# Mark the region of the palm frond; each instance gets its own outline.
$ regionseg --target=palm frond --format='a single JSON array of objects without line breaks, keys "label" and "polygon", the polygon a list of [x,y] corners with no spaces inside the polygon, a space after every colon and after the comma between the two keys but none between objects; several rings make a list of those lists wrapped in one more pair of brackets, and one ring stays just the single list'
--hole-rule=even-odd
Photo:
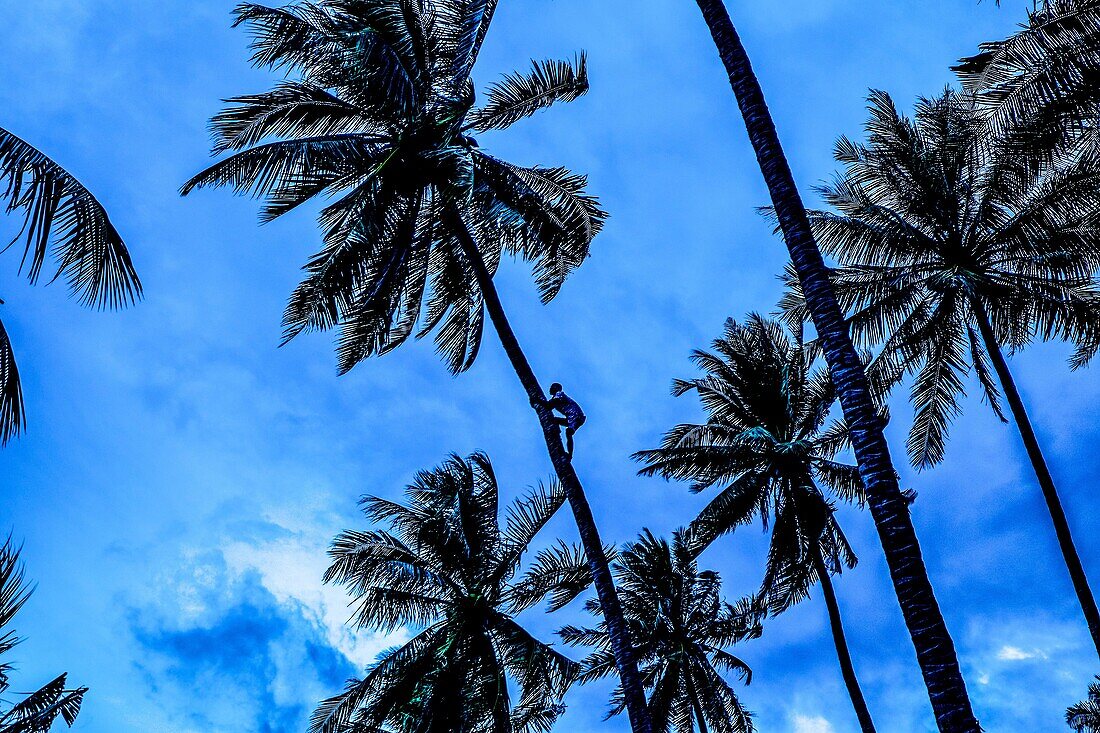
[{"label": "palm frond", "polygon": [[[0,730],[4,733],[47,733],[59,716],[71,728],[79,712],[87,688],[69,689],[66,685],[67,675],[62,674],[38,690],[24,696],[13,704],[6,700],[0,701]],[[9,536],[0,546],[0,658],[11,651],[20,641],[10,626],[15,616],[23,607],[31,595],[32,589],[25,579],[23,566],[19,559],[20,551]],[[12,665],[3,660],[0,664],[0,695],[9,690]]]},{"label": "palm frond", "polygon": [[531,492],[512,503],[506,511],[501,533],[500,566],[501,578],[508,580],[531,543],[565,503],[565,492],[559,483],[552,482],[549,489],[542,487]]},{"label": "palm frond", "polygon": [[532,70],[525,74],[515,73],[507,75],[488,89],[488,102],[482,107],[471,112],[467,119],[466,127],[481,132],[506,129],[516,122],[558,102],[570,102],[587,93],[589,86],[586,55],[582,52],[573,63],[561,60],[532,61]]},{"label": "palm frond", "polygon": [[234,97],[226,100],[227,107],[213,117],[210,125],[214,140],[214,153],[219,154],[231,150],[241,150],[257,144],[270,137],[318,137],[344,133],[378,133],[378,125],[361,108],[337,97],[327,90],[305,81],[285,81],[266,93]]},{"label": "palm frond", "polygon": [[[924,354],[923,367],[918,373],[912,388],[911,399],[917,411],[907,444],[911,461],[920,468],[936,465],[943,460],[948,428],[952,420],[962,412],[958,399],[964,392],[962,376],[966,372],[965,353],[966,344],[956,322],[946,321],[942,317],[931,322],[943,334],[928,343],[929,351]],[[940,310],[950,309],[953,305],[945,305]]]},{"label": "palm frond", "polygon": [[591,243],[602,227],[607,215],[600,207],[598,199],[586,193],[587,178],[562,168],[520,167],[478,152],[473,159],[475,168],[474,201],[478,204],[474,225],[484,241],[499,241],[507,252],[517,255],[534,264],[536,284],[544,303],[556,296],[569,274],[581,265],[588,256]]},{"label": "palm frond", "polygon": [[62,674],[37,691],[25,697],[6,711],[0,713],[0,729],[6,733],[48,733],[59,717],[70,727],[73,725],[79,713],[87,688],[66,689],[66,675]]},{"label": "palm frond", "polygon": [[255,146],[235,154],[197,174],[182,187],[181,194],[185,196],[199,188],[215,186],[230,186],[238,193],[259,197],[274,195],[285,196],[288,183],[310,183],[319,180],[331,185],[341,182],[349,175],[370,169],[383,161],[389,152],[384,139],[360,134],[338,134],[272,142]]},{"label": "palm frond", "polygon": [[[565,607],[586,590],[592,583],[590,565],[582,547],[578,544],[568,544],[559,539],[555,544],[536,553],[534,561],[527,571],[514,584],[509,595],[510,606],[517,612],[529,608],[549,596],[548,612],[553,612]],[[609,563],[615,556],[614,547],[606,547],[605,553]]]},{"label": "palm frond", "polygon": [[26,423],[21,383],[13,347],[2,320],[0,318],[0,446],[5,445],[25,429]]},{"label": "palm frond", "polygon": [[335,88],[340,96],[363,108],[395,118],[410,114],[427,95],[425,72],[416,53],[416,28],[410,29],[401,10],[405,3],[394,0],[367,3],[341,2],[297,2],[282,8],[272,8],[252,3],[237,5],[235,25],[247,25],[252,34],[252,63],[257,67],[300,73],[305,80],[324,88]]},{"label": "palm frond", "polygon": [[0,200],[6,202],[7,213],[23,212],[25,222],[20,236],[26,241],[21,266],[31,283],[37,283],[49,257],[56,261],[57,268],[51,280],[65,279],[72,293],[82,304],[96,308],[116,308],[131,304],[141,297],[142,289],[128,250],[102,204],[74,177],[37,149],[10,132],[0,129]]},{"label": "palm frond", "polygon": [[1066,712],[1066,722],[1077,733],[1100,733],[1100,676],[1096,682],[1091,683],[1089,687],[1088,699],[1072,706]]}]

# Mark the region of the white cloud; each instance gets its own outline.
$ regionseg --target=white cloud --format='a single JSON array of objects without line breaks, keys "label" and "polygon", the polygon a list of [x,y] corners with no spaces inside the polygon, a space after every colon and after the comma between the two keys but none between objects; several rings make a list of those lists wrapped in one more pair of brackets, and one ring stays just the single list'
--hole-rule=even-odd
[{"label": "white cloud", "polygon": [[[403,628],[385,636],[348,627],[348,597],[343,589],[321,582],[328,563],[326,552],[332,534],[348,520],[320,508],[332,498],[324,490],[302,492],[292,506],[268,498],[248,512],[255,519],[218,521],[239,512],[219,510],[210,515],[203,531],[188,534],[181,544],[158,557],[163,570],[149,587],[128,597],[134,635],[142,649],[139,667],[151,686],[160,690],[148,713],[169,729],[182,731],[197,721],[214,733],[267,726],[274,730],[300,729],[316,702],[339,691],[348,675],[360,676],[384,649],[405,642],[410,636]],[[208,686],[222,691],[204,696],[204,707],[195,711],[187,702],[198,688]],[[232,655],[249,654],[249,663],[242,665]]]},{"label": "white cloud", "polygon": [[294,605],[324,632],[330,646],[340,652],[359,669],[372,663],[384,649],[408,640],[409,634],[403,629],[385,635],[356,631],[347,624],[350,614],[347,593],[341,588],[323,584],[321,580],[327,565],[326,549],[329,537],[313,532],[298,532],[262,543],[236,541],[222,547],[222,553],[231,574],[241,577],[255,571],[263,585],[281,604]]},{"label": "white cloud", "polygon": [[797,714],[792,717],[793,729],[793,733],[833,733],[834,729],[830,723],[825,719],[819,716],[811,717]]},{"label": "white cloud", "polygon": [[997,653],[997,659],[1003,661],[1024,661],[1040,657],[1045,659],[1046,655],[1038,651],[1026,651],[1017,647],[1009,645],[1004,645]]}]

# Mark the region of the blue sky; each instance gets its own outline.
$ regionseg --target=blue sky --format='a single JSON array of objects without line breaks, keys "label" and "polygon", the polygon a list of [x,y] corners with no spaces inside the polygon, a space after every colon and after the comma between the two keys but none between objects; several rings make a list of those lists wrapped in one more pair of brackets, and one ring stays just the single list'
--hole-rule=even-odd
[{"label": "blue sky", "polygon": [[[277,350],[281,307],[318,238],[308,213],[258,228],[255,203],[215,191],[179,199],[177,187],[208,160],[206,122],[222,97],[264,90],[270,79],[246,65],[246,34],[229,28],[231,0],[0,1],[1,124],[48,150],[101,196],[127,239],[146,285],[146,302],[120,315],[81,312],[60,287],[29,288],[16,276],[17,252],[0,257],[1,312],[23,366],[31,432],[0,454],[0,528],[25,540],[25,559],[40,587],[21,617],[20,688],[31,688],[62,669],[93,689],[76,728],[87,733],[300,731],[312,705],[401,638],[352,633],[342,592],[321,584],[326,543],[342,528],[362,525],[355,503],[364,492],[395,497],[417,470],[434,466],[450,452],[488,451],[509,493],[518,493],[551,472],[533,417],[493,337],[468,375],[450,378],[428,342],[412,344],[337,379],[329,337],[310,336]],[[725,317],[773,309],[785,251],[753,209],[768,201],[725,80],[694,4],[685,0],[622,2],[512,0],[503,4],[475,76],[482,86],[530,59],[590,52],[591,94],[481,141],[483,146],[520,163],[563,164],[587,173],[612,216],[591,257],[550,307],[540,306],[524,266],[506,267],[500,278],[502,295],[539,375],[564,382],[590,413],[575,459],[607,541],[626,542],[644,525],[664,533],[690,519],[706,499],[659,480],[635,478],[630,452],[653,445],[673,423],[699,417],[695,403],[667,396],[671,378],[692,375],[687,353],[718,335]],[[1063,712],[1099,670],[1019,440],[975,398],[968,401],[940,470],[902,478],[920,493],[914,512],[931,575],[959,649],[978,715],[989,730],[1058,730]],[[867,87],[885,88],[905,105],[950,83],[949,63],[1022,19],[1022,2],[1001,9],[965,0],[892,3],[863,0],[793,0],[781,3],[729,2],[759,72],[803,191],[832,174],[831,144],[840,133],[859,135]],[[836,668],[823,605],[817,596],[769,624],[764,637],[737,650],[757,672],[742,698],[768,733],[851,733],[857,729]],[[836,583],[858,670],[882,733],[934,730],[870,519],[848,510],[841,517],[863,563]],[[1068,372],[1062,345],[1045,345],[1011,359],[1072,518],[1085,565],[1100,579],[1100,535],[1094,533],[1098,372]],[[730,596],[751,591],[759,581],[763,535],[748,530],[708,551],[703,563],[721,572]],[[607,685],[574,690],[562,730],[627,730],[624,720],[601,724]],[[544,638],[580,614],[573,606],[554,617],[532,612],[524,620]],[[890,438],[900,451],[907,408],[899,402]],[[542,540],[573,536],[564,514]]]}]

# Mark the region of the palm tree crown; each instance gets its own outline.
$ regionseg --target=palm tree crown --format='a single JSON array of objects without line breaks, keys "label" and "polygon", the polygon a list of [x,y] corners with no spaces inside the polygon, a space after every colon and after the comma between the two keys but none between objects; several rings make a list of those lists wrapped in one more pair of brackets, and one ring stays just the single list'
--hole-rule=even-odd
[{"label": "palm tree crown", "polygon": [[[141,297],[142,288],[125,244],[101,203],[77,179],[40,151],[7,130],[0,129],[0,201],[8,214],[23,214],[24,225],[16,241],[23,240],[23,252],[20,267],[32,285],[38,283],[50,259],[57,264],[49,282],[61,279],[67,282],[71,294],[83,305],[99,309],[122,307],[133,303]],[[21,385],[13,347],[8,333],[0,320],[0,445],[5,444],[25,428],[25,414]]]},{"label": "palm tree crown", "polygon": [[817,575],[813,561],[819,551],[833,573],[855,565],[855,556],[833,516],[832,506],[817,486],[825,485],[841,500],[863,502],[862,486],[857,468],[832,460],[847,444],[847,430],[841,422],[830,422],[830,410],[837,397],[827,369],[811,369],[812,354],[788,336],[780,324],[752,314],[743,325],[729,319],[724,336],[713,343],[714,352],[696,351],[692,359],[707,373],[702,377],[674,382],[674,395],[696,392],[707,414],[706,423],[678,425],[666,434],[661,448],[639,452],[634,457],[646,464],[641,473],[689,481],[694,492],[720,485],[721,491],[689,526],[686,537],[696,554],[721,535],[758,519],[774,526],[762,590],[772,610],[779,613],[806,596]]},{"label": "palm tree crown", "polygon": [[[974,371],[992,408],[1002,417],[1000,393],[989,363],[995,348],[1020,349],[1036,339],[1066,339],[1080,345],[1074,364],[1084,363],[1097,350],[1100,301],[1093,279],[1100,257],[1100,149],[1087,137],[1044,160],[1024,146],[993,145],[976,134],[981,124],[967,95],[949,90],[937,98],[919,100],[913,120],[901,117],[887,93],[872,92],[865,145],[841,138],[835,156],[846,167],[841,177],[821,192],[835,212],[813,212],[811,219],[822,247],[843,265],[833,273],[839,298],[849,313],[854,340],[883,346],[873,370],[890,382],[907,372],[916,373],[911,395],[917,414],[907,443],[912,462],[922,468],[942,461],[949,424],[958,415],[967,372]],[[796,321],[806,316],[796,282],[783,304]]]},{"label": "palm tree crown", "polygon": [[[67,689],[66,675],[62,674],[37,691],[25,696],[18,702],[11,704],[2,697],[10,689],[13,666],[8,662],[0,660],[0,733],[47,733],[60,717],[71,728],[79,712],[87,688]],[[31,591],[24,579],[24,571],[19,559],[19,551],[8,538],[0,547],[0,658],[5,657],[21,640],[10,627],[12,620],[29,598]]]},{"label": "palm tree crown", "polygon": [[[718,733],[747,733],[753,730],[751,717],[721,673],[733,672],[749,683],[752,672],[746,663],[726,650],[729,646],[760,635],[762,611],[753,600],[744,600],[735,605],[722,601],[720,576],[710,571],[698,571],[694,555],[681,533],[674,534],[672,543],[645,530],[637,542],[627,545],[613,565],[625,614],[634,639],[645,686],[651,691],[648,702],[654,730],[682,733],[712,730]],[[566,627],[560,632],[566,643],[595,647],[595,651],[583,661],[582,680],[593,680],[612,675],[616,667],[605,625],[595,628]],[[612,714],[621,713],[625,705],[619,690],[613,700]],[[593,599],[586,606],[592,613],[600,613],[599,602]]]},{"label": "palm tree crown", "polygon": [[[545,550],[523,576],[517,577],[525,550],[565,500],[559,490],[535,492],[511,505],[502,521],[498,518],[498,485],[487,456],[477,453],[464,460],[455,455],[434,471],[422,472],[406,491],[406,505],[372,497],[364,500],[364,511],[373,521],[388,523],[388,530],[346,531],[334,540],[326,581],[344,584],[353,597],[355,625],[385,633],[404,626],[417,632],[404,646],[385,652],[362,680],[351,680],[345,692],[322,703],[314,715],[312,729],[318,733],[389,730],[411,733],[519,733],[548,730],[561,711],[561,698],[578,673],[577,665],[525,631],[513,617],[555,590],[561,603],[572,599],[556,570],[557,549]],[[513,705],[506,676],[511,676],[521,693]]]},{"label": "palm tree crown", "polygon": [[681,424],[667,433],[662,448],[640,452],[634,456],[646,464],[641,473],[691,481],[695,492],[721,485],[720,492],[688,527],[686,535],[691,552],[698,554],[721,535],[759,519],[772,534],[760,594],[771,613],[782,613],[808,596],[814,583],[820,583],[828,611],[842,674],[863,733],[874,733],[874,724],[853,666],[831,577],[856,564],[856,557],[835,518],[833,504],[818,487],[823,484],[842,500],[864,503],[863,485],[856,467],[833,461],[837,452],[850,446],[845,423],[828,419],[837,396],[827,369],[812,369],[813,350],[790,338],[781,325],[752,314],[743,325],[728,320],[724,337],[714,342],[714,353],[697,351],[693,358],[706,372],[705,377],[674,382],[674,394],[697,393],[708,415],[705,424]]},{"label": "palm tree crown", "polygon": [[555,102],[572,100],[588,90],[585,60],[536,63],[529,74],[512,74],[489,88],[486,105],[476,109],[471,73],[496,3],[486,0],[325,0],[273,9],[250,3],[237,6],[237,21],[253,28],[254,64],[298,75],[265,93],[234,98],[212,122],[216,152],[234,153],[186,183],[183,194],[201,186],[226,185],[267,199],[262,219],[271,220],[322,194],[336,197],[320,214],[325,246],[305,265],[306,277],[292,296],[283,317],[286,341],[305,331],[339,327],[338,362],[343,373],[363,359],[398,347],[421,324],[418,337],[435,330],[437,343],[454,373],[470,368],[476,356],[483,327],[483,297],[460,240],[471,231],[491,272],[505,252],[532,262],[542,299],[552,299],[569,273],[582,263],[605,215],[585,190],[586,179],[563,168],[515,166],[481,151],[471,133],[503,128]]}]

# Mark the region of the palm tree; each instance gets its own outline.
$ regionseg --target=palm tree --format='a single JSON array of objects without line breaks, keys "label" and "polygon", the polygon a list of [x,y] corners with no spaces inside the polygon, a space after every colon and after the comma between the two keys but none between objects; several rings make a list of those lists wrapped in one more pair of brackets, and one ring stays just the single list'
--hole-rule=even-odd
[{"label": "palm tree", "polygon": [[[627,545],[614,564],[623,605],[638,648],[643,677],[650,692],[648,704],[655,731],[683,733],[751,733],[753,726],[751,717],[721,673],[735,673],[748,684],[752,672],[746,663],[726,650],[736,643],[761,636],[763,611],[753,598],[731,605],[721,599],[721,580],[714,571],[698,571],[694,553],[681,533],[674,533],[672,543],[645,530],[637,542]],[[566,643],[596,648],[583,662],[582,682],[608,677],[616,670],[605,623],[596,628],[564,627],[560,633]],[[621,686],[613,694],[611,715],[620,714],[624,708]],[[594,614],[602,612],[598,599],[591,600],[585,607]]]},{"label": "palm tree", "polygon": [[1066,713],[1066,723],[1078,733],[1100,733],[1100,676],[1097,681],[1089,685],[1089,696],[1087,700],[1071,706]]},{"label": "palm tree", "polygon": [[797,276],[807,296],[809,307],[851,436],[853,449],[866,490],[867,503],[878,530],[892,580],[941,733],[977,733],[981,728],[974,716],[953,644],[928,577],[906,499],[902,494],[860,356],[851,341],[799,193],[751,62],[722,0],[697,0],[728,76],[769,192]]},{"label": "palm tree", "polygon": [[234,154],[191,179],[182,193],[204,186],[225,185],[268,198],[262,218],[273,219],[324,193],[337,197],[320,214],[325,246],[305,267],[307,276],[291,298],[284,317],[287,341],[304,331],[340,328],[339,362],[342,373],[367,357],[397,348],[420,325],[419,336],[433,331],[453,373],[469,369],[478,352],[486,310],[540,423],[554,468],[574,513],[598,593],[607,611],[635,733],[649,733],[644,698],[592,512],[538,381],[509,323],[492,278],[505,253],[530,261],[544,302],[554,297],[568,274],[582,263],[606,215],[585,191],[586,179],[561,168],[521,167],[483,153],[471,133],[505,128],[542,108],[578,97],[588,89],[585,61],[536,63],[530,74],[512,74],[490,88],[485,106],[475,109],[471,72],[497,3],[493,0],[327,0],[273,9],[254,4],[239,5],[236,19],[254,28],[254,64],[299,75],[267,93],[236,98],[214,119],[215,151]]},{"label": "palm tree", "polygon": [[842,423],[828,424],[829,413],[837,395],[826,370],[811,371],[812,356],[799,343],[793,342],[780,325],[754,314],[743,325],[729,319],[723,337],[713,342],[713,353],[697,351],[692,358],[706,373],[704,377],[674,383],[674,395],[696,392],[708,416],[704,424],[681,424],[667,433],[661,448],[638,452],[634,458],[645,463],[642,474],[690,481],[693,492],[721,486],[719,493],[687,528],[686,541],[691,554],[698,554],[722,535],[759,519],[771,532],[767,565],[760,593],[772,613],[781,613],[808,596],[813,583],[820,582],[845,683],[863,732],[873,733],[875,729],[852,664],[831,576],[856,565],[856,558],[835,518],[832,504],[818,487],[824,485],[843,501],[865,502],[857,468],[832,460],[837,452],[847,447],[847,433]]},{"label": "palm tree", "polygon": [[1050,512],[1060,546],[1098,653],[1100,649],[1100,618],[1057,491],[1002,349],[1015,352],[1037,339],[1063,338],[1082,344],[1074,363],[1083,363],[1095,352],[1100,324],[1100,293],[1092,280],[1100,260],[1100,150],[1088,136],[1046,161],[1017,146],[989,146],[982,137],[968,96],[950,90],[938,97],[919,101],[913,121],[900,116],[888,94],[872,93],[866,145],[840,139],[836,154],[845,171],[822,195],[836,213],[814,212],[812,220],[821,245],[843,265],[834,278],[841,301],[849,311],[853,337],[867,345],[883,343],[876,368],[892,375],[915,373],[911,396],[916,412],[908,443],[910,459],[920,469],[942,461],[949,427],[959,410],[968,371],[976,373],[986,401],[1002,421],[1001,391],[1017,425]]},{"label": "palm tree", "polygon": [[[0,733],[48,733],[59,717],[71,728],[79,712],[87,688],[68,689],[66,685],[66,675],[62,674],[39,690],[24,696],[19,702],[12,704],[0,698]],[[0,547],[0,657],[6,656],[21,640],[10,627],[12,620],[28,600],[32,591],[24,577],[24,569],[19,558],[20,553],[9,537]],[[0,661],[0,697],[10,689],[13,667],[10,663]]]},{"label": "palm tree", "polygon": [[[541,551],[524,576],[516,577],[531,542],[564,503],[560,489],[535,491],[513,503],[498,520],[499,487],[489,458],[479,452],[464,460],[454,455],[437,469],[420,473],[406,491],[406,505],[369,496],[363,500],[364,513],[374,522],[389,525],[383,530],[342,532],[334,541],[325,580],[346,586],[353,599],[355,626],[386,634],[402,626],[419,630],[405,645],[385,652],[362,680],[351,680],[343,693],[323,702],[313,716],[311,730],[317,733],[387,730],[404,733],[451,733],[456,730],[492,733],[546,732],[563,709],[560,699],[579,673],[579,666],[527,632],[514,618],[553,591],[554,602],[567,603],[573,597],[553,570],[582,552],[562,544]],[[508,677],[520,688],[514,705]]]},{"label": "palm tree", "polygon": [[[65,279],[72,295],[83,305],[99,309],[121,307],[135,302],[141,295],[141,285],[126,247],[101,203],[74,177],[37,149],[7,130],[0,129],[0,198],[7,213],[21,213],[24,217],[23,227],[15,241],[23,240],[23,253],[20,265],[32,285],[38,283],[49,258],[57,264],[49,281]],[[18,435],[27,427],[19,372],[9,335],[0,319],[0,447]]]}]

